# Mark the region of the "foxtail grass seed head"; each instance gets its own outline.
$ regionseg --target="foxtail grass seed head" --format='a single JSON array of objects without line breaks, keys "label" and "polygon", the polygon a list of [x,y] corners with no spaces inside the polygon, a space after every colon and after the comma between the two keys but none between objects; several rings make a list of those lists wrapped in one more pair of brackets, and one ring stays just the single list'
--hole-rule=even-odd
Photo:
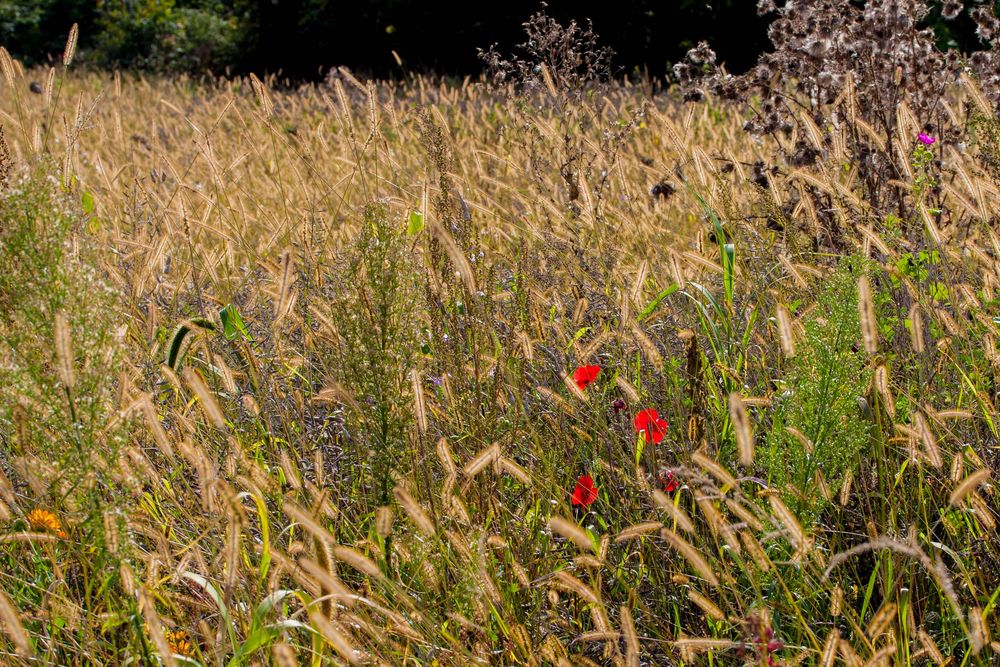
[{"label": "foxtail grass seed head", "polygon": [[552,532],[568,540],[573,543],[580,549],[586,551],[595,551],[596,553],[597,548],[587,531],[580,527],[576,522],[560,516],[552,516],[549,521],[549,527]]},{"label": "foxtail grass seed head", "polygon": [[923,326],[921,312],[919,305],[915,302],[910,308],[907,319],[909,323],[908,329],[910,336],[910,340],[913,351],[919,354],[923,353],[925,348]]},{"label": "foxtail grass seed head", "polygon": [[866,276],[862,276],[858,281],[857,291],[859,315],[865,351],[870,355],[874,355],[877,351],[878,333],[878,327],[870,282]]},{"label": "foxtail grass seed head", "polygon": [[28,634],[16,609],[7,595],[0,587],[0,621],[2,621],[2,631],[12,643],[18,656],[26,660],[31,659],[35,654]]},{"label": "foxtail grass seed head", "polygon": [[688,542],[676,533],[668,529],[663,529],[660,534],[666,542],[670,546],[688,561],[694,571],[708,584],[714,587],[718,587],[720,582],[715,573],[700,552]]},{"label": "foxtail grass seed head", "polygon": [[78,23],[74,23],[71,28],[68,35],[62,59],[63,66],[68,68],[71,64],[76,52],[79,33]]},{"label": "foxtail grass seed head", "polygon": [[740,463],[747,468],[753,465],[754,451],[754,442],[749,418],[741,396],[734,392],[729,395],[729,414],[735,432]]},{"label": "foxtail grass seed head", "polygon": [[55,314],[54,325],[55,345],[60,381],[66,389],[72,391],[75,387],[75,379],[74,360],[72,346],[72,335],[66,314],[61,311]]},{"label": "foxtail grass seed head", "polygon": [[776,317],[780,346],[784,356],[791,357],[795,356],[795,343],[791,317],[786,307],[779,304],[776,309]]}]

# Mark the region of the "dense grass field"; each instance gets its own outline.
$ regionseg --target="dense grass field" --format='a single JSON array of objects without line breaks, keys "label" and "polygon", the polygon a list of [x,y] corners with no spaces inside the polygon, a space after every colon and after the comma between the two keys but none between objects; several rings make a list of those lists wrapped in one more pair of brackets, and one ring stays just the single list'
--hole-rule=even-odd
[{"label": "dense grass field", "polygon": [[[2,51],[0,199],[0,663],[73,665],[754,665],[992,664],[1000,658],[1000,549],[997,502],[1000,300],[1000,121],[972,78],[943,90],[939,125],[928,131],[901,98],[889,133],[850,113],[822,123],[806,112],[784,139],[746,134],[744,106],[621,82],[574,94],[543,70],[543,87],[521,96],[474,82],[362,83],[345,72],[320,85],[280,89],[274,81],[169,79],[22,68]],[[878,147],[896,176],[874,185],[856,148]],[[849,84],[829,108],[856,108]],[[810,160],[785,160],[791,146],[813,154]]]}]

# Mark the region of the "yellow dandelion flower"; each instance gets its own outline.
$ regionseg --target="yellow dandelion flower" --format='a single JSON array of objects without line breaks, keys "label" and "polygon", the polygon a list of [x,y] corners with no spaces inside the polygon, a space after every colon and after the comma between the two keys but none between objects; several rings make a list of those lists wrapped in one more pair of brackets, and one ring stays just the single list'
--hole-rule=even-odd
[{"label": "yellow dandelion flower", "polygon": [[61,538],[65,538],[67,536],[55,514],[48,510],[36,508],[29,512],[26,519],[32,529],[40,531],[49,531],[54,533]]},{"label": "yellow dandelion flower", "polygon": [[188,657],[194,656],[194,648],[189,635],[185,630],[167,631],[164,635],[170,650],[173,654]]}]

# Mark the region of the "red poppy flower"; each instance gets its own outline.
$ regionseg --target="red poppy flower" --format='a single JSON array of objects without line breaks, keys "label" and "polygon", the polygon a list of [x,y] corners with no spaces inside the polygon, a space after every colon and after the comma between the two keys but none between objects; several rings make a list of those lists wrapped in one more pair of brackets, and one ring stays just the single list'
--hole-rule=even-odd
[{"label": "red poppy flower", "polygon": [[660,419],[656,410],[650,409],[640,411],[635,417],[634,422],[634,428],[639,434],[644,436],[647,442],[659,443],[663,440],[667,426],[667,421]]},{"label": "red poppy flower", "polygon": [[660,476],[660,482],[665,492],[670,493],[676,491],[679,487],[679,482],[670,469],[665,471],[661,471]]},{"label": "red poppy flower", "polygon": [[597,489],[590,475],[584,474],[579,477],[574,489],[572,499],[572,504],[587,507],[597,499]]},{"label": "red poppy flower", "polygon": [[601,367],[594,365],[590,365],[588,366],[581,366],[576,369],[573,374],[573,378],[580,390],[582,391],[586,389],[588,385],[595,381],[601,371]]}]

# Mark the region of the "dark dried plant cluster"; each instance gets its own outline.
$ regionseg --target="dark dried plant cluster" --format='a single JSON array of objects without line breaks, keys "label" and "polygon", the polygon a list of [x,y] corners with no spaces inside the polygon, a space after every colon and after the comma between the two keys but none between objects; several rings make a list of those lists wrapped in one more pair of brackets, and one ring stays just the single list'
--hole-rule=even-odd
[{"label": "dark dried plant cluster", "polygon": [[[573,21],[564,26],[543,11],[533,14],[523,25],[527,41],[517,45],[515,54],[506,56],[497,51],[496,44],[485,50],[479,49],[479,56],[486,66],[488,78],[495,86],[512,85],[524,94],[541,93],[553,87],[566,92],[581,92],[588,87],[608,81],[611,77],[613,52],[609,47],[601,46],[589,20],[584,27]],[[546,70],[551,79],[551,84],[545,83]]]},{"label": "dark dried plant cluster", "polygon": [[[614,51],[601,43],[590,22],[584,26],[572,21],[564,25],[547,14],[544,2],[541,9],[522,24],[526,39],[509,54],[499,53],[496,45],[478,53],[486,68],[486,87],[517,111],[517,122],[503,128],[505,139],[527,146],[532,159],[531,169],[538,184],[545,181],[543,174],[558,172],[562,187],[554,191],[546,189],[539,193],[578,217],[584,212],[584,189],[591,191],[589,214],[601,218],[602,200],[614,159],[645,114],[645,103],[629,110],[625,118],[605,117],[601,102],[612,85]],[[582,137],[592,128],[600,128],[600,139],[597,146]],[[598,159],[602,156],[613,156],[609,162]],[[556,126],[548,126],[552,117],[557,121]]]},{"label": "dark dried plant cluster", "polygon": [[[876,214],[902,213],[906,190],[900,187],[908,155],[916,141],[916,132],[928,132],[948,144],[958,145],[964,133],[946,99],[949,88],[970,76],[993,102],[1000,100],[1000,24],[993,10],[982,4],[968,9],[984,49],[967,55],[938,49],[933,30],[924,24],[932,8],[923,0],[869,0],[861,4],[844,0],[813,0],[779,3],[772,0],[759,0],[758,12],[776,15],[768,30],[774,51],[763,54],[754,68],[742,75],[732,75],[716,64],[716,56],[707,43],[698,44],[674,69],[687,101],[698,101],[707,93],[732,101],[751,100],[744,129],[756,135],[774,137],[785,164],[791,168],[807,167],[826,157],[840,128],[850,127],[846,147],[863,182],[865,198]],[[967,10],[961,2],[950,0],[941,7],[941,17],[951,21]],[[764,171],[778,169],[760,164],[754,168],[764,186]]]}]

